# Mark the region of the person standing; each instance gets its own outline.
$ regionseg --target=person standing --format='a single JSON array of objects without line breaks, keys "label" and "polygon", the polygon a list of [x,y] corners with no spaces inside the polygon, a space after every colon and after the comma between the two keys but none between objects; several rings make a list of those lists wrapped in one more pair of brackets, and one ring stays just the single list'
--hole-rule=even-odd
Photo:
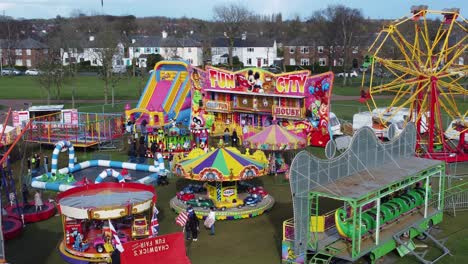
[{"label": "person standing", "polygon": [[39,173],[40,170],[41,156],[40,154],[35,154],[37,155],[36,158],[36,169]]},{"label": "person standing", "polygon": [[34,154],[31,159],[31,171],[33,171],[35,169],[36,165],[36,154]]},{"label": "person standing", "polygon": [[233,147],[237,147],[238,146],[238,142],[239,138],[238,138],[236,130],[233,130],[231,138],[232,144]]},{"label": "person standing", "polygon": [[139,158],[138,163],[141,164],[145,164],[146,162],[146,154],[147,148],[145,144],[143,143],[144,144],[140,144],[138,148],[138,154]]},{"label": "person standing", "polygon": [[210,229],[210,235],[214,235],[215,233],[215,224],[216,218],[215,214],[214,207],[210,207],[210,211],[206,219],[205,220],[204,224],[206,228]]},{"label": "person standing", "polygon": [[225,145],[229,145],[229,142],[230,132],[228,128],[227,127],[224,131],[224,143]]},{"label": "person standing", "polygon": [[31,160],[28,156],[27,161],[28,176],[31,172]]},{"label": "person standing", "polygon": [[199,221],[194,210],[190,207],[188,210],[188,219],[186,225],[187,239],[191,233],[193,242],[198,240],[199,222]]},{"label": "person standing", "polygon": [[42,210],[43,203],[41,195],[37,190],[34,196],[34,197],[36,212]]},{"label": "person standing", "polygon": [[47,155],[45,155],[44,158],[44,165],[45,173],[48,173],[48,169],[49,159]]}]

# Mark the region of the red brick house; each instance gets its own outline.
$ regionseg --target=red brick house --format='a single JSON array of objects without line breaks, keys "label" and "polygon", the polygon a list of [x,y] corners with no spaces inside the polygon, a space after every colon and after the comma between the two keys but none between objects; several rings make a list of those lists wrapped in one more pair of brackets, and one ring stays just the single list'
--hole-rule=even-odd
[{"label": "red brick house", "polygon": [[4,39],[0,39],[0,61],[2,65],[7,66],[25,66],[29,68],[37,67],[40,61],[44,56],[48,54],[49,50],[48,46],[36,40],[29,38],[21,40],[9,41]]}]

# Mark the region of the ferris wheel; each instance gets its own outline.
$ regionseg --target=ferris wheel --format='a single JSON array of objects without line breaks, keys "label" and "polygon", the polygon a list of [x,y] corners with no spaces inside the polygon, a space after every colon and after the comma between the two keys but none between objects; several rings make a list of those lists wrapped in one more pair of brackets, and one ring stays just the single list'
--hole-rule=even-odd
[{"label": "ferris wheel", "polygon": [[[450,162],[468,160],[468,145],[465,141],[468,131],[467,103],[463,100],[468,94],[466,87],[468,72],[468,66],[464,65],[464,56],[467,50],[468,37],[467,32],[467,20],[461,16],[458,9],[447,9],[443,11],[436,11],[428,10],[426,6],[416,6],[411,8],[411,14],[394,22],[379,32],[375,40],[369,49],[370,64],[367,69],[367,74],[363,74],[362,87],[361,96],[373,114],[375,120],[395,133],[395,116],[406,113],[403,123],[410,122],[415,122],[417,129],[417,153],[425,157],[443,160]],[[445,129],[450,121],[456,122],[459,141],[448,141],[445,133]],[[379,99],[382,95],[386,95],[386,100]]]}]

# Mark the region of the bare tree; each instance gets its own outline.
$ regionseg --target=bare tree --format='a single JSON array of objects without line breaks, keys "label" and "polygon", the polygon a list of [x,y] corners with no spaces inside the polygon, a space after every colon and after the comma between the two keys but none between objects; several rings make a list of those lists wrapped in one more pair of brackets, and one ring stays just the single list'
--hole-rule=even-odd
[{"label": "bare tree", "polygon": [[99,46],[95,51],[96,59],[101,67],[100,75],[104,83],[104,101],[106,105],[108,102],[109,86],[112,82],[116,83],[113,79],[113,73],[114,65],[118,61],[122,60],[123,51],[123,47],[120,41],[120,34],[115,31],[104,31],[97,34],[97,42]]},{"label": "bare tree", "polygon": [[61,71],[63,74],[64,79],[63,82],[70,84],[72,89],[72,108],[76,107],[75,106],[75,101],[76,79],[78,65],[77,56],[78,50],[81,49],[79,38],[79,36],[77,33],[76,25],[73,20],[56,19],[57,23],[57,27],[56,31],[51,34],[49,43],[49,47],[54,50],[60,50],[60,61],[62,62],[62,66]]},{"label": "bare tree", "polygon": [[225,35],[229,42],[228,52],[229,58],[229,63],[232,68],[233,62],[233,54],[234,40],[236,36],[240,35],[246,23],[251,19],[252,13],[245,7],[238,4],[230,3],[232,4],[225,4],[216,6],[213,8],[214,16],[214,21],[222,23]]},{"label": "bare tree", "polygon": [[[348,70],[349,62],[349,55],[352,51],[352,46],[359,46],[358,40],[362,39],[358,37],[364,30],[365,20],[363,17],[362,12],[358,9],[350,8],[343,5],[332,5],[323,10],[316,11],[313,15],[310,21],[314,26],[318,28],[323,40],[329,48],[329,58],[334,60],[339,53],[345,71]],[[344,76],[343,85],[346,85],[346,73]]]},{"label": "bare tree", "polygon": [[47,104],[49,105],[52,97],[56,98],[60,96],[60,89],[62,85],[63,81],[63,77],[62,64],[60,57],[60,51],[49,49],[49,51],[40,58],[38,65],[40,72],[36,79],[40,87],[44,89],[47,95]]}]

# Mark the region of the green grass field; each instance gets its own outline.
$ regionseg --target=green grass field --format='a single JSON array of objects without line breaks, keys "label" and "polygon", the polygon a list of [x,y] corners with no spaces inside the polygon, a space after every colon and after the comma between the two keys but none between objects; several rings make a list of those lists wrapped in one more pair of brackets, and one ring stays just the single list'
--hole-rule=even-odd
[{"label": "green grass field", "polygon": [[[201,228],[200,236],[197,242],[186,242],[187,253],[193,264],[237,264],[280,263],[281,257],[282,225],[283,221],[293,216],[290,186],[279,176],[266,176],[255,180],[257,183],[263,185],[274,198],[276,202],[272,210],[261,216],[255,218],[233,221],[217,221],[216,226],[216,236],[209,236],[208,231]],[[27,264],[31,263],[40,264],[57,264],[64,263],[58,254],[56,247],[58,243],[63,237],[60,216],[56,216],[46,221],[27,225],[21,237],[7,242],[6,247],[7,260],[11,263],[20,264]],[[432,234],[439,238],[447,238],[447,244],[454,256],[447,256],[438,263],[462,263],[468,256],[468,230],[466,224],[468,217],[468,212],[458,212],[456,217],[446,214],[444,222],[436,228]],[[176,214],[169,208],[169,201],[175,194],[179,190],[188,183],[187,179],[171,178],[169,186],[156,186],[158,203],[160,228],[162,234],[177,232],[181,230],[175,223]],[[415,258],[410,256],[403,258],[398,257],[396,253],[391,253],[384,259],[384,263],[418,263]],[[107,152],[101,154],[108,155],[113,160],[126,160],[126,154],[119,152]],[[79,160],[92,159],[95,153],[89,152],[78,152]],[[467,164],[458,167],[458,173],[468,173],[468,167]],[[66,155],[60,155],[60,167],[66,165]],[[438,250],[430,250],[428,257],[437,257]],[[316,154],[321,154],[322,150],[315,148],[310,150]],[[53,197],[54,193],[46,192],[43,198]],[[20,169],[19,164],[15,164],[14,169]],[[51,150],[41,149],[46,152]]]},{"label": "green grass field", "polygon": [[[32,76],[16,76],[12,77],[4,76],[0,78],[0,94],[2,95],[2,99],[40,99],[44,100],[48,97],[46,91],[40,87],[36,77]],[[72,87],[75,86],[75,99],[79,100],[92,99],[104,99],[104,82],[103,80],[93,76],[78,76],[74,82],[70,81],[65,82],[62,89],[60,99],[68,100],[71,100],[72,94]],[[115,87],[114,93],[115,97],[121,100],[126,99],[130,99],[135,100],[139,98],[140,88],[142,91],[145,86],[147,79],[142,79],[138,77],[133,78],[125,78],[120,80]],[[109,86],[109,101],[111,94],[111,90]],[[52,97],[52,99],[59,99],[57,98]]]}]

